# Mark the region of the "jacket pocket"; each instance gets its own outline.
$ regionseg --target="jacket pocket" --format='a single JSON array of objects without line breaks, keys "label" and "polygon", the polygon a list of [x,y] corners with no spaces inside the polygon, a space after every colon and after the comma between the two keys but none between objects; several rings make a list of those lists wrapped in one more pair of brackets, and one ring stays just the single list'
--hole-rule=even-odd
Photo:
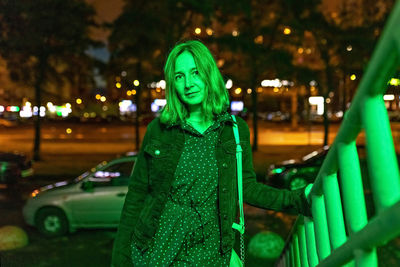
[{"label": "jacket pocket", "polygon": [[152,140],[144,149],[149,164],[148,167],[149,180],[150,190],[157,190],[161,189],[161,185],[168,180],[166,176],[167,172],[165,171],[171,168],[171,162],[173,154],[174,145],[170,144],[161,143],[160,141],[156,140]]},{"label": "jacket pocket", "polygon": [[224,152],[231,155],[235,155],[236,153],[236,144],[234,140],[229,140],[229,141],[222,143],[221,146],[222,147]]},{"label": "jacket pocket", "polygon": [[144,150],[151,158],[156,159],[162,159],[168,156],[168,152],[171,150],[171,146],[167,144],[163,144],[158,141],[153,141],[151,142],[145,146]]}]

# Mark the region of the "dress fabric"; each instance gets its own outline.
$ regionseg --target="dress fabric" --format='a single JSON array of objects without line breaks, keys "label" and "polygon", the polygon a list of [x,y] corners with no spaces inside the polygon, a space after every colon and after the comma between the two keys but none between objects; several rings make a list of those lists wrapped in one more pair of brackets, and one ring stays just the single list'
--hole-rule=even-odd
[{"label": "dress fabric", "polygon": [[222,255],[220,251],[220,232],[218,219],[217,198],[218,172],[215,150],[216,143],[218,139],[218,129],[222,120],[230,114],[226,113],[218,116],[212,125],[202,134],[186,122],[182,122],[180,125],[185,133],[185,145],[178,163],[167,202],[161,215],[157,231],[150,244],[149,249],[142,253],[138,250],[133,242],[131,243],[132,259],[134,266],[229,266],[230,252]]}]

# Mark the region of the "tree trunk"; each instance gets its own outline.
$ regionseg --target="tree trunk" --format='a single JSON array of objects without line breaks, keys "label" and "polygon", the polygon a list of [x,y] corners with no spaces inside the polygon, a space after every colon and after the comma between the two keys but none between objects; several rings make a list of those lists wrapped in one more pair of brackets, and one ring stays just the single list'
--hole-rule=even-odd
[{"label": "tree trunk", "polygon": [[[136,143],[136,149],[138,153],[140,149],[140,134],[139,130],[140,128],[139,117],[141,114],[141,108],[140,108],[142,88],[143,81],[140,81],[140,83],[138,87],[137,86],[136,100],[136,104],[137,108],[136,113],[135,129]],[[136,68],[137,74],[138,79],[140,79],[142,77],[141,72],[141,63],[139,60],[136,64]]]},{"label": "tree trunk", "polygon": [[34,117],[34,129],[35,127],[34,138],[33,158],[36,162],[41,160],[40,152],[41,138],[41,119],[40,115],[41,99],[41,88],[44,80],[45,68],[45,67],[47,63],[47,55],[45,54],[41,54],[38,58],[38,64],[37,75],[35,81],[34,87],[35,93],[35,104],[37,108],[38,108],[36,117]]}]

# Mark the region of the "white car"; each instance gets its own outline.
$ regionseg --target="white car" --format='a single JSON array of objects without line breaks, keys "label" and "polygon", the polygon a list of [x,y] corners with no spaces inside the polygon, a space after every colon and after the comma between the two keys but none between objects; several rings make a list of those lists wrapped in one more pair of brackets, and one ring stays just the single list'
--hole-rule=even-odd
[{"label": "white car", "polygon": [[23,216],[27,224],[34,226],[42,233],[47,236],[59,236],[69,232],[73,232],[78,228],[116,228],[119,223],[120,217],[124,202],[128,189],[129,178],[132,172],[137,155],[135,154],[118,158],[113,160],[108,163],[104,162],[88,171],[71,181],[64,181],[49,185],[33,191],[23,208]]}]

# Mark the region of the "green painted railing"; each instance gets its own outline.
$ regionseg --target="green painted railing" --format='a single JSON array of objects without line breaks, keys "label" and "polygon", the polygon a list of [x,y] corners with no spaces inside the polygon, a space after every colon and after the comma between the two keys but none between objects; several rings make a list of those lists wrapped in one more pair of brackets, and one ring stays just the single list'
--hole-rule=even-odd
[{"label": "green painted railing", "polygon": [[[372,267],[378,265],[376,248],[384,244],[400,235],[400,184],[399,171],[387,111],[384,104],[383,96],[387,89],[388,82],[400,65],[400,0],[397,0],[363,78],[355,95],[350,108],[346,113],[337,135],[324,161],[308,197],[311,202],[313,219],[300,216],[293,227],[285,246],[284,250],[276,265],[281,266],[334,266],[351,265]],[[356,139],[361,131],[365,131],[368,172],[375,212],[368,222],[360,165],[356,145]],[[338,170],[340,175],[338,180]]]}]

